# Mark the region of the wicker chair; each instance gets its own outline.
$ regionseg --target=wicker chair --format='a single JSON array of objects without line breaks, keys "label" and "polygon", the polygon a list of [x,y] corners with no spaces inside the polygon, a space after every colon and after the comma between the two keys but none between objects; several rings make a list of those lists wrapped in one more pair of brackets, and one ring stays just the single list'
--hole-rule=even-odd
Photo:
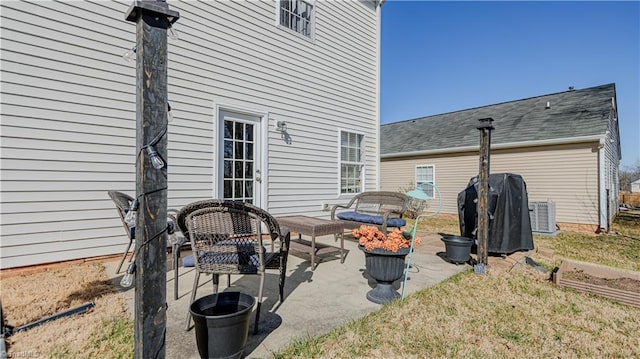
[{"label": "wicker chair", "polygon": [[125,216],[129,210],[130,206],[134,199],[130,196],[124,193],[116,191],[108,191],[109,196],[115,204],[117,212],[127,235],[129,241],[126,248],[124,252],[121,260],[116,270],[116,274],[120,272],[123,264],[128,255],[132,245],[135,238],[135,235],[125,220]]},{"label": "wicker chair", "polygon": [[[191,242],[196,271],[190,303],[195,300],[200,274],[213,274],[214,293],[218,292],[219,274],[260,274],[260,281],[254,327],[254,333],[257,333],[265,278],[265,270],[276,268],[279,272],[279,300],[283,302],[287,259],[291,233],[286,229],[281,230],[277,221],[267,212],[253,205],[234,201],[206,200],[193,203],[182,208],[178,215],[178,225]],[[191,316],[188,312],[186,331],[190,328]]]},{"label": "wicker chair", "polygon": [[[116,191],[108,191],[108,194],[114,203],[119,216],[126,233],[129,241],[115,273],[119,273],[125,260],[128,256],[132,245],[135,239],[135,225],[131,226],[125,220],[126,215],[130,208],[131,204],[134,200],[132,197],[124,193]],[[172,265],[174,272],[174,299],[178,299],[178,269],[180,249],[186,242],[186,237],[177,232],[176,234],[178,238],[175,243],[168,245],[172,253]],[[173,210],[167,210],[168,224],[174,231],[177,221],[177,211]],[[134,259],[134,254],[132,254],[129,263]]]}]

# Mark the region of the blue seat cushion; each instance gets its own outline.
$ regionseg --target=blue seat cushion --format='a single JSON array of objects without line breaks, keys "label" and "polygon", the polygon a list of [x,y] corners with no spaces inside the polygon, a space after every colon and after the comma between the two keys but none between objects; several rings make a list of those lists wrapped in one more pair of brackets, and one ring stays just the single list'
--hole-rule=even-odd
[{"label": "blue seat cushion", "polygon": [[[199,263],[217,263],[247,265],[258,267],[260,262],[259,259],[259,254],[255,252],[255,246],[253,242],[240,241],[234,240],[228,240],[226,241],[222,241],[216,244],[218,246],[238,246],[237,251],[231,252],[208,252],[200,251],[198,254],[198,259]],[[193,255],[190,255],[183,258],[182,261],[184,267],[192,267],[195,265]],[[271,257],[269,253],[266,253],[266,249],[263,245],[262,249],[265,263],[269,261]]]},{"label": "blue seat cushion", "polygon": [[195,267],[194,258],[192,254],[189,255],[182,258],[182,263],[183,267]]},{"label": "blue seat cushion", "polygon": [[[383,216],[377,215],[365,214],[353,211],[347,211],[345,212],[341,212],[337,214],[338,218],[343,220],[352,221],[371,224],[380,225],[383,223]],[[387,227],[397,227],[399,228],[406,225],[406,221],[401,218],[388,218],[387,223]]]}]

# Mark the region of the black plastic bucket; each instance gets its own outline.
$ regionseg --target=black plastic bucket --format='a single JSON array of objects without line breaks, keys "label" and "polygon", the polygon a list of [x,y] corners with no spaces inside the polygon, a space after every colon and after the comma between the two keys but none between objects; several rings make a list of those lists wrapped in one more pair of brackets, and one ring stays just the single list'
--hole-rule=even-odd
[{"label": "black plastic bucket", "polygon": [[467,262],[470,258],[471,248],[473,244],[473,240],[471,238],[458,236],[443,236],[441,240],[445,242],[446,257],[448,261],[458,264]]},{"label": "black plastic bucket", "polygon": [[195,325],[195,332],[198,351],[201,358],[240,358],[246,344],[251,313],[255,303],[254,297],[238,292],[223,292],[218,294],[208,295],[198,299],[191,304],[190,309]]}]

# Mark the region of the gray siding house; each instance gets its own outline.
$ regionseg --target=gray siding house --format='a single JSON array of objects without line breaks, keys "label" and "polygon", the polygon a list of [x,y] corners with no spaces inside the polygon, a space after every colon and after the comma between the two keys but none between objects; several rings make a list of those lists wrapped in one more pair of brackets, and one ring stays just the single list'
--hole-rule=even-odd
[{"label": "gray siding house", "polygon": [[[174,117],[168,128],[168,205],[175,209],[193,201],[209,198],[241,199],[252,202],[276,215],[295,214],[324,217],[323,204],[347,201],[354,193],[379,188],[379,97],[380,1],[365,0],[340,2],[305,0],[240,1],[168,1],[169,7],[181,14],[175,26],[179,39],[168,39],[168,95]],[[1,113],[0,268],[8,268],[120,253],[128,242],[107,191],[112,189],[135,195],[135,121],[136,97],[135,62],[124,62],[122,55],[135,44],[135,24],[123,19],[132,1],[110,1],[1,1],[0,8],[2,17],[1,48]]]},{"label": "gray siding house", "polygon": [[476,176],[479,170],[479,147],[480,133],[477,129],[479,119],[493,117],[495,129],[491,133],[490,173],[512,172],[521,175],[527,184],[529,202],[553,202],[555,206],[555,220],[561,229],[577,225],[595,231],[608,228],[618,209],[618,169],[621,157],[615,83],[589,88],[562,92],[382,125],[381,130],[381,190],[398,190],[426,182],[434,183],[442,192],[443,213],[457,214],[457,194],[465,188],[471,177]]}]

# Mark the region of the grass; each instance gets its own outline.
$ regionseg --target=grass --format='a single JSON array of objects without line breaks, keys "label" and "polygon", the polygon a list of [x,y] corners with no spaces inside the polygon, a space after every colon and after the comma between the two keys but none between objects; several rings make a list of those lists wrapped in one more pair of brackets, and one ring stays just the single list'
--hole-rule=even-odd
[{"label": "grass", "polygon": [[[466,271],[437,285],[411,295],[403,302],[395,301],[377,311],[319,337],[292,338],[291,345],[272,355],[276,358],[496,358],[549,357],[563,358],[592,357],[608,357],[617,358],[640,357],[640,309],[622,305],[601,297],[587,295],[556,287],[548,280],[549,275],[524,266],[520,271],[482,276]],[[9,338],[8,354],[57,358],[133,358],[133,322],[123,297],[114,289],[101,264],[83,264],[21,277],[3,278],[1,282],[4,313],[8,324],[19,326],[92,300],[97,304],[88,314],[59,319],[36,328],[15,334]],[[563,257],[640,271],[640,214],[622,213],[617,219],[610,233],[597,235],[563,231],[558,237],[534,237],[534,245],[554,250],[555,258],[551,260],[533,255],[535,260],[552,269]],[[457,217],[440,217],[420,220],[420,231],[459,234]]]},{"label": "grass", "polygon": [[[636,334],[640,329],[640,309],[622,305],[601,297],[587,295],[556,287],[549,280],[549,275],[526,268],[517,272],[505,273],[498,276],[480,276],[468,271],[455,276],[446,281],[410,296],[403,302],[396,301],[365,317],[318,337],[298,339],[288,347],[274,354],[274,358],[460,358],[465,357],[488,358],[554,357],[561,358],[590,357],[640,357],[640,338]],[[564,232],[556,237],[534,237],[536,247],[552,248],[557,258],[570,258],[639,271],[640,237],[640,214],[623,214],[618,217],[611,233],[598,235]],[[457,220],[453,218],[420,220],[420,231],[428,228],[434,232],[458,234]],[[542,263],[549,268],[555,263]]]},{"label": "grass", "polygon": [[597,263],[619,268],[640,271],[640,214],[621,212],[614,222],[609,234],[587,235],[575,232],[562,232],[555,237],[534,236],[534,242],[537,246],[552,249],[557,257]]}]

